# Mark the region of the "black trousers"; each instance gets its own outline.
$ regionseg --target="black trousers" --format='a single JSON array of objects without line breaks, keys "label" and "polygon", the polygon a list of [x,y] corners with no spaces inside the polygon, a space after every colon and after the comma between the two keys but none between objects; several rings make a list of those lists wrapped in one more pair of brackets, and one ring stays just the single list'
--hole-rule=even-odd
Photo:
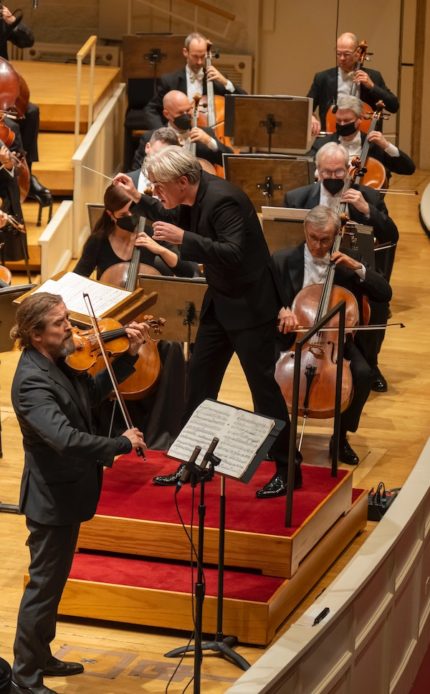
[{"label": "black trousers", "polygon": [[6,118],[7,125],[14,131],[16,135],[19,134],[23,149],[26,154],[26,158],[30,168],[32,163],[39,160],[38,151],[38,138],[40,115],[39,107],[33,103],[29,102],[24,119],[14,120]]},{"label": "black trousers", "polygon": [[276,462],[278,469],[286,467],[288,458],[289,435],[290,431],[288,411],[282,394],[274,378],[276,359],[275,334],[275,320],[261,325],[239,330],[226,330],[217,319],[212,305],[200,322],[192,355],[190,365],[184,423],[188,420],[198,406],[207,398],[217,399],[223,377],[233,353],[237,354],[251,391],[255,412],[283,420],[286,424],[271,449],[270,455]]},{"label": "black trousers", "polygon": [[29,570],[29,581],[24,591],[19,610],[14,649],[13,680],[22,687],[36,687],[43,685],[43,671],[52,656],[50,645],[55,636],[57,612],[62,593],[72,565],[80,524],[61,526],[43,525],[27,518],[26,522],[30,534],[28,540],[31,560]]},{"label": "black trousers", "polygon": [[341,431],[344,435],[348,431],[355,432],[358,428],[361,414],[370,392],[372,377],[372,369],[359,349],[352,341],[346,341],[344,354],[346,358],[350,360],[350,365],[354,390],[352,401],[349,406],[341,415]]}]

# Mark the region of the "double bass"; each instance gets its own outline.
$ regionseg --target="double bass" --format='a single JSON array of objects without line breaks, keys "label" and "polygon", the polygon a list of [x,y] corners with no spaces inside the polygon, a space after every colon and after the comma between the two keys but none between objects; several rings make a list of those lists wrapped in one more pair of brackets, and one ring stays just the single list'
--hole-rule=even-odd
[{"label": "double bass", "polygon": [[383,111],[385,104],[380,100],[376,105],[374,112],[369,120],[369,126],[365,140],[359,157],[362,167],[357,176],[357,182],[362,185],[366,185],[376,189],[382,189],[386,183],[386,170],[382,163],[374,158],[368,156],[368,153],[370,144],[368,139],[368,135],[375,130],[379,121],[384,118]]}]

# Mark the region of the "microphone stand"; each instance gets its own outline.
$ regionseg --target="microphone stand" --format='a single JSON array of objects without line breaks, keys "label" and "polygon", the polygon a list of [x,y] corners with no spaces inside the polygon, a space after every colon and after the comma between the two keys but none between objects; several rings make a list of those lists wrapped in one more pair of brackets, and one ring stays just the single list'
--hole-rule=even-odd
[{"label": "microphone stand", "polygon": [[[195,586],[196,608],[195,631],[194,645],[189,645],[176,648],[166,653],[164,657],[176,657],[194,651],[194,693],[199,694],[200,690],[202,652],[208,650],[219,653],[244,670],[249,669],[250,665],[241,655],[232,650],[237,643],[237,638],[233,636],[223,637],[223,607],[224,573],[225,523],[226,510],[225,477],[221,478],[220,510],[219,519],[218,579],[217,600],[217,623],[215,640],[202,642],[202,615],[204,596],[203,570],[204,534],[204,518],[206,509],[204,503],[204,483],[212,479],[214,472],[214,467],[220,463],[220,459],[213,452],[218,442],[218,438],[214,438],[206,452],[201,466],[193,465],[193,471],[185,475],[185,482],[190,476],[192,487],[200,480],[199,526],[198,541],[198,574]],[[205,470],[206,463],[211,463],[209,469]]]}]

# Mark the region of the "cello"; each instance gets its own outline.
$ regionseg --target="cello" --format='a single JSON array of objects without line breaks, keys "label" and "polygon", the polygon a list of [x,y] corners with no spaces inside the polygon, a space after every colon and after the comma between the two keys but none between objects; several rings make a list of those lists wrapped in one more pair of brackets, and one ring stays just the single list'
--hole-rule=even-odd
[{"label": "cello", "polygon": [[[359,57],[355,65],[353,73],[363,68],[364,61],[367,60],[368,46],[367,42],[364,40],[359,43],[357,48],[359,55]],[[335,104],[329,108],[326,114],[326,132],[331,133],[336,132],[336,120],[335,116],[337,109],[337,104]],[[364,102],[363,103],[361,118],[359,129],[363,132],[367,132],[370,126],[368,118],[372,115],[372,108]],[[350,95],[360,98],[359,85],[353,81],[351,88]]]},{"label": "cello", "polygon": [[370,119],[369,127],[367,133],[360,155],[360,159],[362,167],[357,176],[357,182],[362,185],[366,185],[375,189],[379,189],[383,188],[386,182],[386,170],[382,163],[376,159],[368,156],[368,153],[370,144],[367,136],[376,129],[378,123],[383,117],[384,102],[380,101],[376,104],[375,110]]},{"label": "cello", "polygon": [[[334,416],[337,369],[337,338],[338,316],[335,316],[323,330],[310,339],[303,349],[302,354],[300,377],[298,414],[304,417],[329,418]],[[335,264],[330,262],[327,269],[324,284],[312,284],[305,287],[297,294],[292,305],[292,309],[300,325],[310,326],[318,322],[332,308],[343,300],[346,306],[345,327],[352,328],[358,324],[360,313],[356,298],[349,290],[334,284]],[[294,347],[278,360],[275,371],[275,377],[290,411],[292,407],[295,351]],[[353,392],[352,373],[348,362],[345,358],[342,365],[341,412],[347,409],[352,400]],[[346,217],[344,213],[340,228],[335,238],[330,255],[339,251],[346,222]],[[343,193],[353,184],[360,162],[357,160],[344,184]],[[344,208],[346,203],[340,203]]]}]

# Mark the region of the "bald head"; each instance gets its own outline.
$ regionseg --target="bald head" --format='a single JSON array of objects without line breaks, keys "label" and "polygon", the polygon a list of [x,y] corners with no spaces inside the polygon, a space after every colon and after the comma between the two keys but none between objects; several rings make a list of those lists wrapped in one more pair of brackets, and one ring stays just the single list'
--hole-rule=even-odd
[{"label": "bald head", "polygon": [[345,72],[350,72],[355,69],[356,64],[359,59],[358,40],[356,35],[350,32],[347,32],[340,35],[337,40],[336,49],[337,65]]},{"label": "bald head", "polygon": [[176,90],[172,90],[165,94],[163,101],[163,114],[170,124],[172,124],[175,118],[186,113],[192,114],[193,108],[193,104],[189,99],[187,95],[180,91]]}]

